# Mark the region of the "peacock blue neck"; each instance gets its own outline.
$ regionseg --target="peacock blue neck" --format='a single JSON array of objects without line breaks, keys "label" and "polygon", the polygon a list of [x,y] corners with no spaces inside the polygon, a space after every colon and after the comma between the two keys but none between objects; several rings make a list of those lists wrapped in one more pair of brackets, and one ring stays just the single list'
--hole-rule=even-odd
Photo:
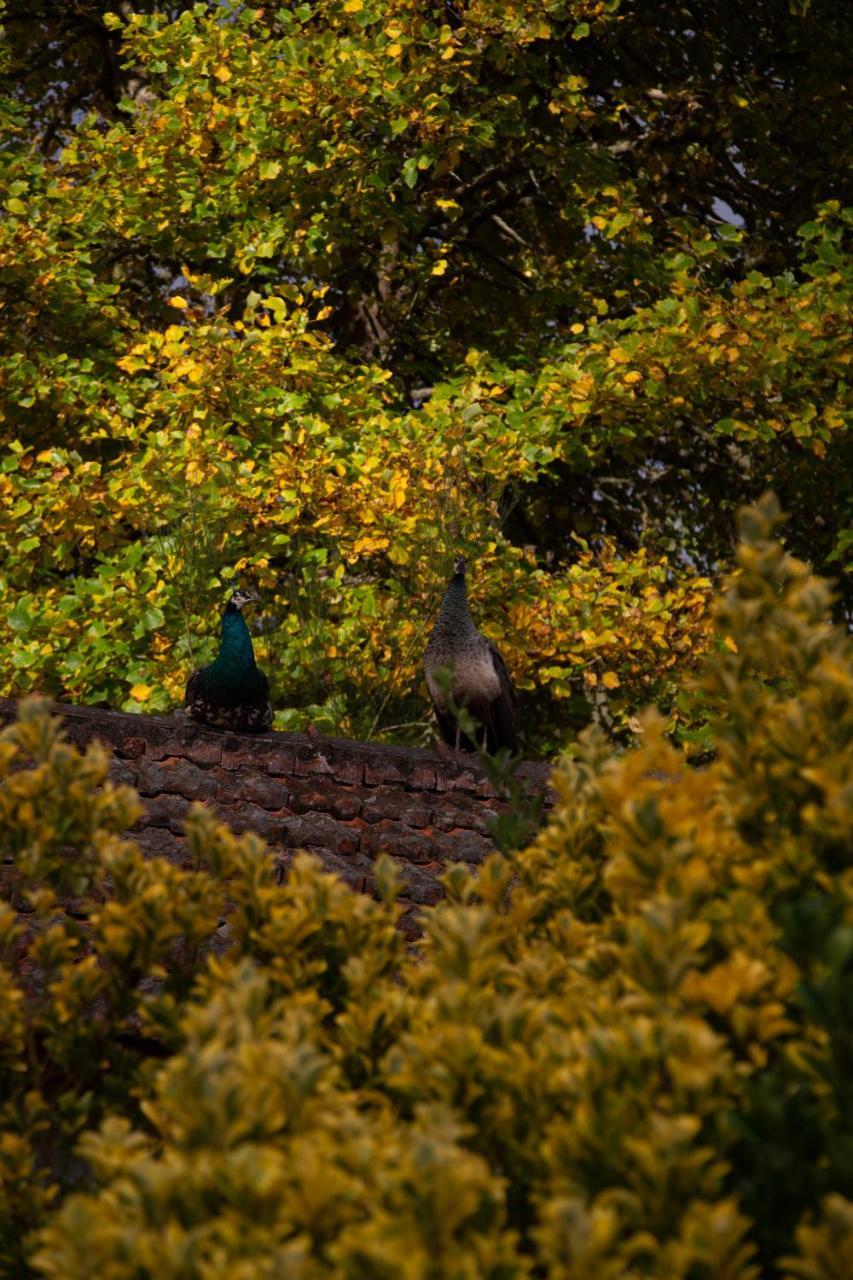
[{"label": "peacock blue neck", "polygon": [[221,632],[221,642],[218,656],[207,669],[207,685],[218,682],[229,683],[237,682],[256,671],[256,665],[251,635],[241,611],[236,606],[229,602],[223,614]]}]

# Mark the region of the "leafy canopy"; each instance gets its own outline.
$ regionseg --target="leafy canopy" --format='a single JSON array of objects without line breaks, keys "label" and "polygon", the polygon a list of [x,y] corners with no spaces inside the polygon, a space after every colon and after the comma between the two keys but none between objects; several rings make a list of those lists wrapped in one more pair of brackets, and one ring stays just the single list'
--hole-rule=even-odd
[{"label": "leafy canopy", "polygon": [[850,290],[843,158],[850,122],[844,63],[850,8],[836,3],[673,6],[600,0],[426,4],[403,0],[320,0],[308,5],[117,2],[114,8],[5,0],[3,60],[16,89],[0,101],[2,129],[0,486],[3,688],[161,711],[179,700],[189,669],[212,656],[216,616],[231,576],[250,575],[266,596],[262,656],[274,679],[280,724],[422,740],[427,732],[418,661],[455,547],[476,559],[477,608],[523,692],[528,751],[551,750],[591,717],[622,733],[649,699],[689,735],[672,671],[692,669],[708,641],[710,581],[731,562],[731,511],[772,483],[790,514],[790,547],[834,573],[848,565],[853,536],[847,342]]}]

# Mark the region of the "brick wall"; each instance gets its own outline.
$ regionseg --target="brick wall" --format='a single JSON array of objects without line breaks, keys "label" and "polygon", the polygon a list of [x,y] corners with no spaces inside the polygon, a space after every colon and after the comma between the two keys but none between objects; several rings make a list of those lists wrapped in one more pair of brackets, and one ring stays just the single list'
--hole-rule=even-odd
[{"label": "brick wall", "polygon": [[[380,852],[388,852],[399,862],[406,884],[404,899],[409,912],[442,896],[438,877],[447,862],[480,863],[493,846],[489,833],[490,821],[506,808],[477,762],[449,760],[429,751],[288,733],[240,735],[205,729],[181,718],[120,713],[87,707],[56,705],[68,738],[82,748],[97,738],[112,754],[111,777],[138,790],[147,811],[132,834],[144,850],[181,862],[184,856],[183,821],[193,801],[206,802],[235,833],[253,829],[269,844],[271,855],[284,873],[295,851],[303,848],[315,853],[357,890],[372,891],[373,865]],[[517,772],[531,791],[546,792],[548,765],[525,763]],[[0,699],[0,722],[16,718],[16,703]]]}]

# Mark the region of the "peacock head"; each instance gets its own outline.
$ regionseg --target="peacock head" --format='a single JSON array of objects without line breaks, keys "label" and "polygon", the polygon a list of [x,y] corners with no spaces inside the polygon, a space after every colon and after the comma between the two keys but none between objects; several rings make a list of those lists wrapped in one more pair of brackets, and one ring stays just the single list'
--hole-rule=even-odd
[{"label": "peacock head", "polygon": [[228,603],[230,607],[240,611],[248,604],[252,603],[256,603],[260,601],[260,595],[250,588],[239,588],[233,592]]},{"label": "peacock head", "polygon": [[454,561],[454,573],[457,575],[463,575],[464,577],[467,567],[467,562],[464,556],[458,555]]}]

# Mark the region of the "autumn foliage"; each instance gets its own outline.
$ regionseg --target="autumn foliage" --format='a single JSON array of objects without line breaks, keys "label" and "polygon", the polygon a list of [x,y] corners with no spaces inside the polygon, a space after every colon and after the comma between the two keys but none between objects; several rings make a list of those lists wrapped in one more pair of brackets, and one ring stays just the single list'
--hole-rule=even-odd
[{"label": "autumn foliage", "polygon": [[592,718],[627,739],[640,707],[652,700],[682,738],[704,744],[705,713],[679,705],[677,687],[708,646],[711,584],[731,562],[732,511],[772,483],[790,514],[789,545],[831,574],[849,563],[851,480],[847,386],[849,290],[843,160],[849,119],[842,6],[712,3],[694,21],[689,8],[599,0],[425,4],[411,0],[318,0],[300,5],[193,3],[80,6],[5,0],[2,58],[11,88],[0,100],[0,327],[0,540],[0,689],[158,712],[178,703],[189,670],[212,656],[217,616],[230,581],[245,577],[265,594],[258,654],[272,676],[279,725],[422,742],[430,736],[418,663],[455,547],[473,559],[477,616],[504,653],[521,692],[526,751],[553,751]]},{"label": "autumn foliage", "polygon": [[139,809],[133,793],[106,785],[103,753],[70,748],[39,702],[29,702],[0,743],[0,815],[14,892],[0,914],[0,1254],[4,1275],[64,1280],[208,1277],[492,1277],[624,1277],[835,1280],[853,1265],[853,1173],[849,1082],[853,1068],[853,907],[850,859],[853,794],[853,668],[849,638],[827,621],[831,592],[775,542],[776,506],[770,501],[743,513],[737,570],[716,607],[716,630],[732,642],[705,660],[698,685],[715,718],[713,764],[696,770],[668,743],[656,713],[643,719],[642,745],[620,758],[593,727],[555,771],[558,805],[544,830],[524,852],[492,856],[476,874],[460,864],[446,871],[447,901],[423,913],[424,941],[408,951],[396,927],[394,859],[378,863],[381,902],[355,894],[304,856],[282,886],[256,837],[234,838],[199,808],[187,826],[192,868],[144,859],[125,833]]}]

